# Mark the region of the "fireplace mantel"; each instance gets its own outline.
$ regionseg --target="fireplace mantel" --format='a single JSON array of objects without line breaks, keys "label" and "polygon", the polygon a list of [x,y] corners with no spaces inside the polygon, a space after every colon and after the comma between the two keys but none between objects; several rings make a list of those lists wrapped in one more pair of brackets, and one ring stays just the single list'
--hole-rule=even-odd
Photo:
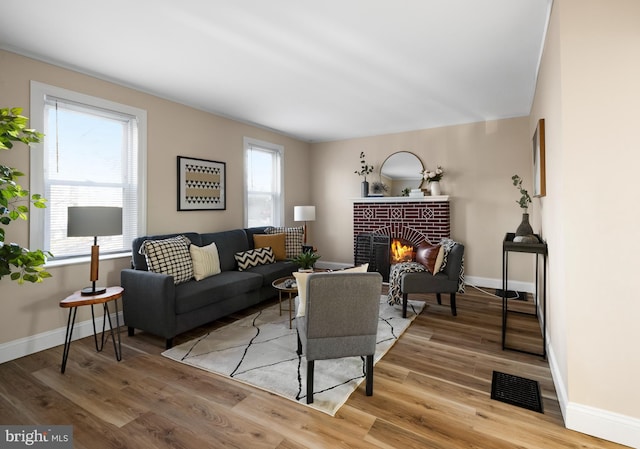
[{"label": "fireplace mantel", "polygon": [[441,195],[439,196],[411,197],[406,196],[394,197],[389,196],[377,197],[368,197],[352,198],[352,203],[395,203],[418,202],[449,202],[449,195]]}]

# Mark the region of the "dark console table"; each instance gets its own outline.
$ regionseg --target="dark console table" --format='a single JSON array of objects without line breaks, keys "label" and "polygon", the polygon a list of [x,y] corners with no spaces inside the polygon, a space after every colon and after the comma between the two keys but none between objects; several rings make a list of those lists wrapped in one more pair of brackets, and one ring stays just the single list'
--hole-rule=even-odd
[{"label": "dark console table", "polygon": [[[507,233],[503,241],[502,280],[502,348],[505,349],[541,356],[546,359],[546,329],[545,325],[546,315],[546,263],[548,251],[547,244],[538,236],[536,236],[541,243],[524,243],[514,242],[515,233]],[[535,254],[536,261],[535,280],[535,312],[532,313],[509,310],[507,294],[508,288],[508,257],[510,252],[528,253]],[[509,313],[517,313],[537,316],[541,324],[543,346],[541,354],[506,346],[507,320]],[[538,307],[539,301],[539,294],[538,290],[539,280],[539,256],[542,256],[543,260],[542,277],[543,281],[542,288],[542,310],[541,315]]]}]

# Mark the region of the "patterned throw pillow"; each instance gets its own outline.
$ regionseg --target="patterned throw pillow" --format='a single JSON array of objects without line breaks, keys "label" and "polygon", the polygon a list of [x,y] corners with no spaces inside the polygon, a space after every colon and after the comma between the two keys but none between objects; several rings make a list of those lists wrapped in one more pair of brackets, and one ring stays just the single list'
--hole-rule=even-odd
[{"label": "patterned throw pillow", "polygon": [[272,250],[269,246],[264,248],[259,248],[243,252],[237,252],[234,256],[238,264],[239,271],[243,271],[249,268],[261,265],[275,263],[275,258]]},{"label": "patterned throw pillow", "polygon": [[191,242],[186,236],[178,236],[162,240],[145,240],[141,246],[139,251],[145,258],[150,271],[173,276],[174,284],[178,285],[189,280],[193,277],[193,266],[189,248]]},{"label": "patterned throw pillow", "polygon": [[219,274],[221,270],[218,251],[215,242],[212,243],[204,247],[199,247],[195,245],[190,245],[190,250],[193,266],[194,277],[196,281],[199,281],[215,274]]},{"label": "patterned throw pillow", "polygon": [[286,235],[285,239],[286,257],[289,259],[294,258],[302,252],[302,247],[304,231],[304,227],[269,227],[264,231],[268,234],[272,234],[285,233]]}]

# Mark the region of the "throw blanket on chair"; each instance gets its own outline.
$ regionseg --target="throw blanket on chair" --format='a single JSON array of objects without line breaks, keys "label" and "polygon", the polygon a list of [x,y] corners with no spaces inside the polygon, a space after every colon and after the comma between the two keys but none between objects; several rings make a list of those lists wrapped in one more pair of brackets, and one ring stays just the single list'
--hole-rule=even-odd
[{"label": "throw blanket on chair", "polygon": [[[422,264],[415,262],[402,262],[391,266],[389,281],[388,300],[388,304],[392,305],[397,304],[402,304],[402,295],[400,285],[401,276],[405,273],[412,272],[422,272],[428,270]],[[446,266],[448,254],[450,250],[456,242],[448,238],[444,238],[438,243],[444,247],[444,256],[443,263],[441,267],[441,272]],[[464,293],[465,289],[464,276],[464,259],[463,257],[458,283],[458,293]]]},{"label": "throw blanket on chair", "polygon": [[396,264],[392,264],[389,279],[388,302],[389,305],[402,304],[402,294],[401,292],[400,281],[402,274],[410,272],[420,272],[427,271],[425,267],[421,264],[416,262],[404,262]]}]

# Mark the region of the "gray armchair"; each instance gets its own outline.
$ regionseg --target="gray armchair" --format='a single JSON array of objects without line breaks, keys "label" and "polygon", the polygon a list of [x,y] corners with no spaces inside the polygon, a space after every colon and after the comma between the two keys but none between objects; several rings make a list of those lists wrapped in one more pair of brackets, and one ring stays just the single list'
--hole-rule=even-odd
[{"label": "gray armchair", "polygon": [[403,310],[402,314],[405,319],[406,315],[408,300],[408,295],[412,293],[435,293],[436,295],[438,304],[441,304],[441,293],[450,293],[450,303],[451,311],[453,316],[457,316],[456,303],[456,294],[459,288],[459,282],[462,268],[464,252],[464,245],[456,242],[449,252],[444,270],[434,275],[427,271],[421,272],[410,272],[402,274],[400,281],[400,286],[403,300],[402,305]]},{"label": "gray armchair", "polygon": [[[379,315],[379,310],[382,282],[382,275],[373,272],[349,273],[331,272],[333,273],[316,273],[309,275],[306,285],[306,304],[304,316],[297,316],[296,323],[298,338],[298,355],[305,354],[307,361],[307,403],[313,403],[313,390],[314,364],[316,360],[333,359],[354,356],[366,357],[366,394],[370,397],[373,393],[373,358],[375,353]],[[296,300],[297,309],[300,309],[300,296],[304,298],[304,293],[300,291],[300,295]]]}]

